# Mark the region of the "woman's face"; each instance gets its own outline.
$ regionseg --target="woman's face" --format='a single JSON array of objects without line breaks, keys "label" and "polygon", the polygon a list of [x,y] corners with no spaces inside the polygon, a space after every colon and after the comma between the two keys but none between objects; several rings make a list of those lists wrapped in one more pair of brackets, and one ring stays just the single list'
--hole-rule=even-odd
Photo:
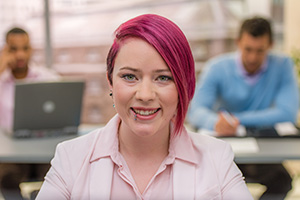
[{"label": "woman's face", "polygon": [[169,133],[169,124],[176,113],[178,101],[178,93],[173,78],[172,74],[167,65],[155,48],[143,40],[134,38],[134,39],[127,39],[118,52],[115,62],[113,74],[113,86],[111,86],[115,108],[122,120],[120,131],[128,131],[139,136],[149,136],[154,135],[159,132]]}]

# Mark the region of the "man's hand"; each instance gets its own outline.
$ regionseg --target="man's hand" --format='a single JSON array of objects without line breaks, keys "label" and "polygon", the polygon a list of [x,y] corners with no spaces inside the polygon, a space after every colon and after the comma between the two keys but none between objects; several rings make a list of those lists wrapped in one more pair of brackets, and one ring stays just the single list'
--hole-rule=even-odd
[{"label": "man's hand", "polygon": [[9,52],[9,49],[7,45],[4,46],[6,47],[4,47],[0,56],[0,74],[8,68],[14,69],[13,68],[16,64],[16,60],[14,56],[14,55]]},{"label": "man's hand", "polygon": [[231,116],[225,116],[228,115],[227,113],[220,112],[218,115],[218,121],[216,122],[215,129],[216,133],[217,131],[217,136],[235,136],[238,127],[240,123],[238,119],[232,115],[229,114]]}]

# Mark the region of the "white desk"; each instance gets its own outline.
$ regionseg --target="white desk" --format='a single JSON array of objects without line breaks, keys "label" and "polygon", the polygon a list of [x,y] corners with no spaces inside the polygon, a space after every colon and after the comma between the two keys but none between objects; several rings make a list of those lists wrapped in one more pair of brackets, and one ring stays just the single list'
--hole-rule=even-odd
[{"label": "white desk", "polygon": [[[67,136],[63,136],[51,138],[34,138],[16,139],[12,138],[5,134],[0,130],[0,163],[49,163],[53,157],[55,152],[56,145],[61,142],[67,140],[77,137],[78,135]],[[86,126],[80,127],[80,134],[83,134],[99,127],[97,124],[97,126],[91,125],[93,126]]]},{"label": "white desk", "polygon": [[[52,158],[53,158],[56,146],[60,142],[73,138],[78,136],[65,136],[54,138],[26,139],[14,139],[7,136],[0,132],[0,162],[7,163],[49,163]],[[258,147],[258,152],[239,152],[235,151],[235,161],[240,164],[245,163],[280,163],[285,160],[297,159],[300,160],[300,138],[286,138],[280,139],[274,138],[272,139],[260,138],[256,139]],[[84,133],[88,132],[97,127],[84,128]],[[229,138],[221,138],[228,141],[231,139]]]},{"label": "white desk", "polygon": [[[258,148],[257,152],[251,150],[248,152],[244,151],[242,152],[234,150],[236,163],[242,164],[251,163],[270,163],[268,164],[275,163],[280,163],[286,160],[300,160],[300,138],[255,138]],[[237,140],[243,140],[243,138],[223,138],[221,139],[231,143],[232,139]]]},{"label": "white desk", "polygon": [[0,162],[5,163],[49,163],[53,156],[55,151],[56,146],[59,142],[76,137],[74,136],[65,136],[54,138],[30,139],[14,139],[0,132]]}]

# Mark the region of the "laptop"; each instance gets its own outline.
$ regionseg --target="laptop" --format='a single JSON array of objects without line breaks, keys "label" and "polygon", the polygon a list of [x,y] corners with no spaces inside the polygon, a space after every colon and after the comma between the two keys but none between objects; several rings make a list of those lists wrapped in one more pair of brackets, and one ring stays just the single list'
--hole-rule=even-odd
[{"label": "laptop", "polygon": [[295,126],[293,123],[289,122],[280,122],[282,123],[278,123],[273,126],[267,127],[248,127],[246,128],[247,132],[246,136],[248,137],[265,138],[299,138],[300,136],[300,131],[299,127]]},{"label": "laptop", "polygon": [[84,85],[84,81],[57,81],[53,82],[43,82],[21,83],[17,83],[15,87],[15,102],[12,136],[16,138],[41,137],[51,137],[63,135],[70,135],[77,134],[80,123]]}]

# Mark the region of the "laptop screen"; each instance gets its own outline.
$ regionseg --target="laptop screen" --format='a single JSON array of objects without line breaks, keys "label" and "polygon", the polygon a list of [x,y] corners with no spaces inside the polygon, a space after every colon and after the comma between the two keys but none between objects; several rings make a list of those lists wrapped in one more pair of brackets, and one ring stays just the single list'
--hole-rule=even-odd
[{"label": "laptop screen", "polygon": [[77,128],[80,124],[80,120],[84,87],[84,81],[57,81],[55,82],[44,82],[22,83],[15,84],[15,103],[13,132],[28,130],[48,130],[70,128],[75,127]]}]

